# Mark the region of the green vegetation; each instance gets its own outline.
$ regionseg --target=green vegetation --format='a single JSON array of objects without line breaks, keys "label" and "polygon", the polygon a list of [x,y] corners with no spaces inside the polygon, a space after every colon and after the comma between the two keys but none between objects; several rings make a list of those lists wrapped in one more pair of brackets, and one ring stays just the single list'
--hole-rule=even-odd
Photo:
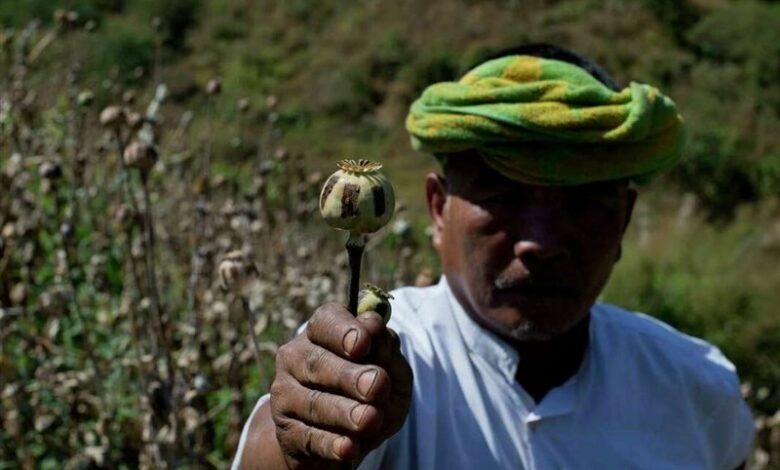
[{"label": "green vegetation", "polygon": [[[780,82],[780,5],[772,1],[686,0],[453,0],[419,1],[257,0],[0,0],[0,227],[0,468],[152,468],[164,461],[179,468],[224,468],[231,458],[243,420],[269,384],[274,346],[287,338],[317,303],[340,299],[346,280],[340,241],[315,214],[321,176],[331,173],[335,160],[364,157],[382,161],[404,208],[395,218],[410,221],[410,232],[392,227],[379,237],[365,268],[381,287],[411,283],[422,268],[437,268],[425,232],[421,177],[433,161],[410,150],[403,123],[409,104],[430,82],[454,78],[486,53],[534,40],[570,46],[599,62],[623,84],[635,79],[659,86],[676,100],[691,130],[686,160],[669,174],[644,185],[622,259],[604,293],[604,299],[654,316],[718,345],[737,366],[761,428],[756,464],[779,465],[780,401],[780,289]],[[170,91],[152,127],[161,158],[145,183],[139,171],[122,171],[114,134],[97,122],[102,107],[117,104],[143,114],[159,82]],[[264,284],[254,302],[262,366],[255,365],[247,323],[235,298],[218,290],[215,272],[220,255],[241,247],[255,256]],[[144,186],[149,190],[151,215],[116,216],[134,200],[144,209]],[[75,105],[82,90],[92,90],[95,102],[90,108]],[[155,345],[167,335],[173,368]],[[145,227],[153,220],[157,249],[149,249]],[[205,84],[221,77],[222,93],[207,95]],[[179,424],[177,445],[164,441],[174,420]],[[160,299],[163,330],[155,329],[155,296]],[[145,269],[150,254],[159,281],[154,286]],[[47,163],[57,163],[63,176],[43,176]]]}]

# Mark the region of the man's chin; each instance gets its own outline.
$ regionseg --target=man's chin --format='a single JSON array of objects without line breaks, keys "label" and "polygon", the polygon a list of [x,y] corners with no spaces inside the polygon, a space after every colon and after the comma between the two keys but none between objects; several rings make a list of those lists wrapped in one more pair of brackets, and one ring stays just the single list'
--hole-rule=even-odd
[{"label": "man's chin", "polygon": [[513,340],[522,342],[531,341],[537,342],[547,341],[562,333],[563,332],[554,332],[548,331],[535,324],[532,322],[524,322],[512,329],[507,330],[507,336]]},{"label": "man's chin", "polygon": [[570,300],[557,299],[553,301],[541,302],[529,302],[523,305],[503,305],[493,310],[492,319],[504,318],[500,325],[492,322],[502,335],[516,341],[547,341],[567,332],[582,319],[577,312],[581,310],[578,305]]}]

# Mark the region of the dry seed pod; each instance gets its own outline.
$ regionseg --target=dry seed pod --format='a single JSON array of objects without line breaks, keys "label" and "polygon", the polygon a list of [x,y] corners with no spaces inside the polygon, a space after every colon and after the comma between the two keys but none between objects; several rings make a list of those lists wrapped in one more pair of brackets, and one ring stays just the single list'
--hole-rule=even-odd
[{"label": "dry seed pod", "polygon": [[94,95],[92,91],[88,90],[83,90],[78,94],[77,99],[77,103],[79,107],[89,107],[94,101]]},{"label": "dry seed pod", "polygon": [[123,158],[125,165],[131,168],[137,168],[144,172],[149,172],[158,160],[158,152],[155,146],[138,140],[135,140],[126,147],[123,154]]},{"label": "dry seed pod", "polygon": [[44,179],[51,180],[57,179],[62,176],[62,170],[59,164],[49,161],[44,161],[39,168],[39,176]]},{"label": "dry seed pod", "polygon": [[220,80],[216,79],[212,79],[207,83],[206,90],[207,94],[212,96],[220,94],[222,90],[222,85]]},{"label": "dry seed pod", "polygon": [[101,125],[111,128],[116,129],[120,128],[125,123],[125,114],[123,109],[119,106],[112,105],[105,108],[101,111],[99,119]]},{"label": "dry seed pod", "polygon": [[56,9],[53,14],[54,19],[57,23],[64,24],[67,22],[67,17],[68,13],[66,10],[62,9]]},{"label": "dry seed pod", "polygon": [[275,159],[280,162],[284,162],[288,159],[289,155],[289,153],[287,149],[283,147],[280,147],[275,151],[274,156]]},{"label": "dry seed pod", "polygon": [[76,23],[79,18],[79,13],[75,11],[71,10],[67,12],[65,16],[65,20],[68,25],[72,25]]},{"label": "dry seed pod", "polygon": [[242,98],[238,100],[237,105],[238,110],[242,113],[246,113],[250,108],[250,103],[248,99],[246,98]]},{"label": "dry seed pod", "polygon": [[391,317],[391,312],[392,308],[389,299],[393,299],[393,297],[380,288],[370,283],[365,283],[358,295],[357,315],[371,311],[378,313],[382,318],[386,325]]},{"label": "dry seed pod", "polygon": [[259,271],[255,265],[243,251],[236,250],[228,253],[224,256],[218,267],[218,273],[220,281],[220,285],[223,290],[233,292],[234,294],[244,296],[246,289],[255,278],[259,277]]},{"label": "dry seed pod", "polygon": [[124,115],[125,113],[125,120],[128,127],[134,131],[138,131],[142,126],[144,122],[144,117],[140,113],[133,111],[125,110]]},{"label": "dry seed pod", "polygon": [[130,105],[134,104],[136,99],[136,94],[134,90],[125,90],[123,94],[122,95],[122,100],[125,104]]},{"label": "dry seed pod", "polygon": [[320,212],[328,224],[335,228],[348,231],[353,234],[371,234],[387,224],[393,214],[395,202],[394,191],[388,179],[380,172],[381,164],[362,159],[357,161],[351,160],[343,160],[337,163],[339,170],[329,177],[322,190],[320,197]]}]

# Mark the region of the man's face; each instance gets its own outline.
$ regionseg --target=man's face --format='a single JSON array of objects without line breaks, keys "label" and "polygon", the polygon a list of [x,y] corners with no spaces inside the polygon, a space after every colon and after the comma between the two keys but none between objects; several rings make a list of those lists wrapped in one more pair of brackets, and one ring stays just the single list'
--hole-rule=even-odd
[{"label": "man's face", "polygon": [[450,158],[446,182],[433,173],[426,177],[426,191],[429,208],[434,224],[433,242],[442,259],[443,270],[457,299],[478,323],[502,336],[519,341],[548,339],[564,332],[585,318],[607,280],[614,264],[620,256],[620,243],[637,195],[625,182],[613,181],[570,187],[548,187],[525,185],[507,179],[489,168],[477,157],[456,158]]}]

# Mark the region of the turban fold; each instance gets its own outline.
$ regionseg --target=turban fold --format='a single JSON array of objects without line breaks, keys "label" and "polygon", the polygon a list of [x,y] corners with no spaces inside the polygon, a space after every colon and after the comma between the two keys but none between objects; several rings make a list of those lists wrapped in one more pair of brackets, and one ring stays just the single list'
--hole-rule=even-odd
[{"label": "turban fold", "polygon": [[490,167],[509,178],[523,183],[541,185],[574,185],[597,181],[628,178],[642,180],[671,167],[680,159],[685,141],[685,127],[673,101],[651,86],[634,82],[619,92],[612,90],[580,67],[566,62],[529,56],[514,55],[488,61],[470,71],[457,82],[443,82],[430,85],[412,105],[406,123],[414,149],[439,155],[476,150]]}]

